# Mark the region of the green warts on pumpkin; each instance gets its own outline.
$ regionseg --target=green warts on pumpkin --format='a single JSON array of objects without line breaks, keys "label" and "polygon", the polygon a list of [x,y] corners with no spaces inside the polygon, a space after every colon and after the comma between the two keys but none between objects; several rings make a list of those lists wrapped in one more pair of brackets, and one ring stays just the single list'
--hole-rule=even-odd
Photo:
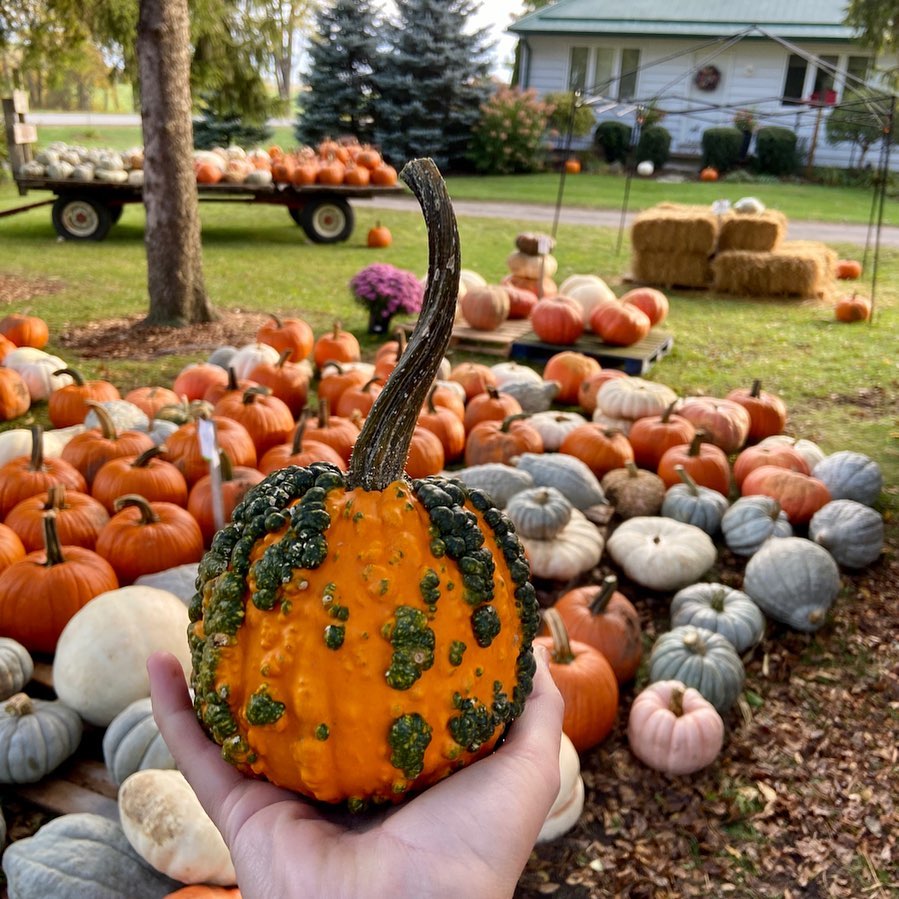
[{"label": "green warts on pumpkin", "polygon": [[389,641],[393,649],[391,663],[386,673],[386,681],[392,689],[407,690],[421,677],[423,672],[430,669],[434,662],[435,633],[428,625],[428,617],[420,610],[405,606],[396,608],[394,620],[385,624],[381,635]]},{"label": "green warts on pumpkin", "polygon": [[246,709],[246,716],[249,723],[254,726],[268,725],[277,722],[284,713],[286,708],[285,704],[274,699],[269,695],[267,686],[263,686],[250,697]]}]

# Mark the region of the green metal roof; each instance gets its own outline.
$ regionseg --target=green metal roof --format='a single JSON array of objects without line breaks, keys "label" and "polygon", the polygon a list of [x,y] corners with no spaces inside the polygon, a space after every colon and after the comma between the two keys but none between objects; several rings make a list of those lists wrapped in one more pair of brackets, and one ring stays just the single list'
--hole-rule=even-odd
[{"label": "green metal roof", "polygon": [[612,2],[608,0],[560,0],[554,4],[522,17],[507,29],[519,35],[568,33],[585,34],[663,36],[728,36],[756,26],[763,31],[784,39],[851,40],[855,35],[855,30],[843,24],[848,0],[753,0],[632,0]]}]

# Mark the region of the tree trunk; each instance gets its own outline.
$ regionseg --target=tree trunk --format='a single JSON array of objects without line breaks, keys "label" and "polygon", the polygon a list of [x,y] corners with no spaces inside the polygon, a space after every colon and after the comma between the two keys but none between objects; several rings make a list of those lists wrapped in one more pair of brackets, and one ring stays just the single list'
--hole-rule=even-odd
[{"label": "tree trunk", "polygon": [[215,320],[216,315],[206,293],[203,274],[197,190],[193,164],[193,140],[191,115],[189,21],[186,0],[140,0],[137,49],[141,94],[141,110],[144,147],[144,203],[146,210],[145,240],[148,270],[149,312],[146,324],[179,326]]}]

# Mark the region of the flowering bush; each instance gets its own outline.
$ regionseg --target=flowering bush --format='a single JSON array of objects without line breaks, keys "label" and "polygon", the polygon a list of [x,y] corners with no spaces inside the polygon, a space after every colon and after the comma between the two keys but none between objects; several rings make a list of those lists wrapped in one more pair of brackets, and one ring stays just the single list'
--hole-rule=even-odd
[{"label": "flowering bush", "polygon": [[535,91],[531,89],[524,91],[516,88],[501,87],[481,106],[481,118],[472,130],[468,156],[478,172],[501,174],[526,173],[540,170],[543,162],[542,140],[552,108],[549,104],[539,101]]},{"label": "flowering bush", "polygon": [[369,310],[370,320],[370,330],[381,331],[385,330],[389,320],[394,314],[419,312],[422,306],[423,294],[423,286],[420,280],[412,273],[385,263],[374,263],[361,270],[348,282],[355,301]]}]

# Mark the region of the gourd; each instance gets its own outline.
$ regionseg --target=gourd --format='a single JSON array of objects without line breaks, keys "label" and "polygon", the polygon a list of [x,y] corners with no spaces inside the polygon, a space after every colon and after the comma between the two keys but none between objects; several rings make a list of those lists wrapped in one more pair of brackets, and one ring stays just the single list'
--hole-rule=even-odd
[{"label": "gourd", "polygon": [[595,505],[606,503],[606,498],[599,481],[587,465],[579,459],[573,456],[558,454],[549,455],[533,453],[523,453],[517,460],[516,465],[517,469],[531,476],[534,486],[553,487],[566,496],[575,508],[582,511]]},{"label": "gourd", "polygon": [[720,583],[697,583],[681,589],[673,597],[670,609],[671,626],[676,627],[689,624],[721,634],[730,641],[738,653],[742,654],[760,642],[765,632],[765,618],[759,607],[744,593]]},{"label": "gourd", "polygon": [[653,646],[649,662],[649,682],[677,680],[689,687],[693,687],[723,715],[736,701],[742,691],[745,675],[743,664],[730,641],[720,634],[693,625],[682,625],[660,635]]},{"label": "gourd", "polygon": [[722,518],[728,508],[728,500],[719,491],[697,485],[683,467],[679,465],[674,468],[683,483],[673,485],[667,489],[662,505],[661,515],[699,527],[712,537],[720,529]]},{"label": "gourd", "polygon": [[132,702],[114,718],[104,733],[102,744],[104,762],[114,783],[119,786],[131,775],[140,770],[148,769],[163,770],[176,768],[175,762],[154,720],[150,698],[146,697]]},{"label": "gourd", "polygon": [[695,773],[713,763],[721,751],[724,737],[724,723],[716,708],[695,689],[675,680],[664,680],[650,684],[635,698],[629,714],[627,735],[631,750],[638,759],[652,769],[670,775],[683,775]]},{"label": "gourd", "polygon": [[23,784],[37,782],[54,770],[75,752],[81,740],[83,725],[78,713],[59,702],[34,699],[23,693],[16,693],[0,704],[0,784]]},{"label": "gourd", "polygon": [[767,616],[802,632],[814,632],[825,624],[827,613],[840,591],[840,578],[837,564],[827,550],[807,539],[796,537],[787,537],[766,542],[750,560],[745,569],[743,589]]},{"label": "gourd", "polygon": [[228,849],[221,835],[202,807],[193,790],[181,773],[176,770],[159,770],[149,769],[133,773],[123,782],[118,793],[119,814],[125,836],[137,854],[158,871],[182,883],[209,883],[217,885],[232,885],[237,880]]},{"label": "gourd", "polygon": [[868,506],[850,499],[838,499],[828,503],[816,512],[809,524],[809,538],[826,549],[839,565],[854,569],[862,568],[876,561],[882,551],[884,542],[884,523],[880,514]]},{"label": "gourd", "polygon": [[24,646],[10,637],[0,636],[0,701],[20,691],[31,679],[33,672],[34,664],[30,654]]},{"label": "gourd", "polygon": [[624,468],[614,469],[606,473],[601,482],[602,489],[619,516],[624,519],[640,516],[653,516],[659,513],[665,496],[666,490],[664,482],[654,473],[638,469],[634,462],[628,461]]},{"label": "gourd", "polygon": [[519,492],[534,486],[534,479],[526,470],[502,463],[486,463],[457,470],[454,475],[468,487],[482,490],[488,494],[498,508],[505,508],[512,497]]},{"label": "gourd", "polygon": [[187,672],[190,668],[190,655],[184,636],[188,621],[187,611],[181,600],[166,591],[149,587],[128,586],[107,592],[96,597],[72,617],[60,636],[53,663],[53,683],[60,699],[76,711],[89,723],[105,727],[130,703],[149,694],[149,683],[145,665],[151,652],[163,650],[173,653]]},{"label": "gourd", "polygon": [[568,737],[563,732],[561,736],[559,757],[560,773],[560,787],[556,798],[548,813],[537,838],[537,843],[549,842],[563,835],[576,824],[583,810],[585,798],[585,789],[583,779],[580,774],[580,761],[577,751]]},{"label": "gourd", "polygon": [[664,517],[636,517],[623,522],[612,534],[607,542],[608,552],[631,580],[648,588],[661,591],[676,590],[696,581],[715,563],[717,553],[711,538],[700,528]]},{"label": "gourd", "polygon": [[560,533],[571,520],[573,506],[556,488],[546,487],[537,487],[519,492],[512,497],[506,507],[506,512],[521,537],[542,540],[551,539]]},{"label": "gourd", "polygon": [[776,499],[759,494],[738,498],[731,507],[727,509],[721,521],[722,532],[728,548],[737,555],[748,557],[753,556],[770,537],[780,538],[793,536],[793,529],[787,516]]},{"label": "gourd", "polygon": [[523,411],[531,413],[545,412],[549,410],[559,391],[559,383],[554,381],[542,381],[538,384],[530,379],[505,382],[499,389],[500,393],[514,397],[519,403]]},{"label": "gourd", "polygon": [[542,540],[521,536],[521,542],[527,554],[532,574],[536,577],[562,581],[568,581],[598,565],[605,544],[599,530],[577,508],[572,508],[570,521],[553,537]]},{"label": "gourd", "polygon": [[531,644],[537,625],[537,603],[523,551],[505,517],[482,491],[466,489],[462,482],[437,477],[408,482],[401,475],[416,419],[451,335],[460,262],[452,204],[431,160],[412,160],[402,174],[421,202],[429,232],[430,259],[423,309],[406,350],[375,403],[358,438],[347,474],[323,463],[277,471],[250,492],[201,562],[189,629],[196,713],[210,736],[223,745],[223,757],[242,771],[319,800],[358,808],[370,800],[396,802],[490,752],[510,721],[522,712],[534,669]]},{"label": "gourd", "polygon": [[877,462],[865,454],[846,450],[836,452],[826,457],[815,465],[812,472],[813,477],[823,482],[829,490],[832,499],[845,499],[854,500],[868,506],[872,506],[876,503],[883,488],[883,475]]},{"label": "gourd", "polygon": [[6,849],[2,862],[10,897],[17,899],[48,899],[53,896],[73,899],[157,899],[178,888],[179,883],[161,874],[142,861],[130,846],[119,823],[95,814],[79,813],[61,816],[46,823],[31,837],[17,840]]}]

